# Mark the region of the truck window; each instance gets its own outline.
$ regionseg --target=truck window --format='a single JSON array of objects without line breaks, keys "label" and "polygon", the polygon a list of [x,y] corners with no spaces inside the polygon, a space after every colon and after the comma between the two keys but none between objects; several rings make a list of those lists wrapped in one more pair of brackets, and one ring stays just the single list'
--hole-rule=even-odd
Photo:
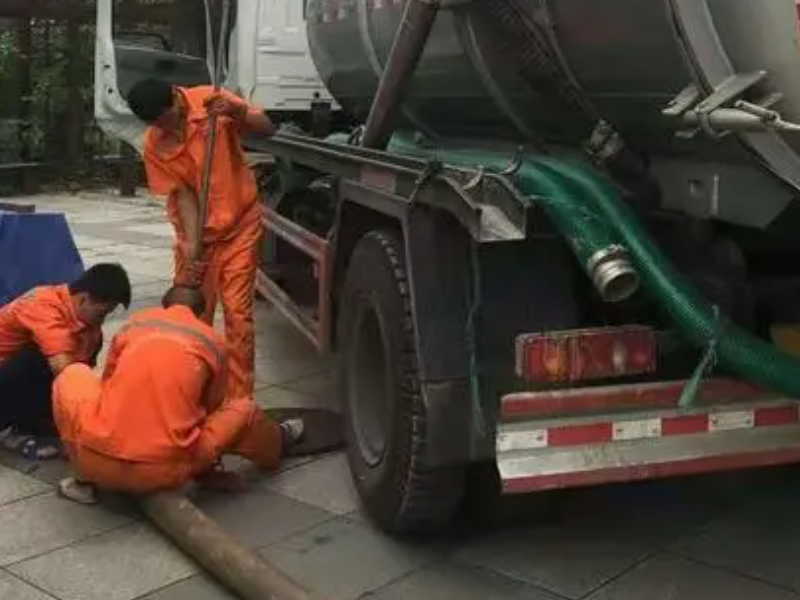
[{"label": "truck window", "polygon": [[[165,80],[175,84],[187,86],[210,83],[206,60],[206,42],[205,4],[203,0],[114,0],[113,25],[113,37],[117,70],[117,83],[120,94],[125,97],[132,86],[139,80],[151,77]],[[213,38],[218,37],[221,14],[220,1],[211,1]],[[235,15],[231,15],[231,24],[235,23]],[[236,2],[231,2],[234,12]]]}]

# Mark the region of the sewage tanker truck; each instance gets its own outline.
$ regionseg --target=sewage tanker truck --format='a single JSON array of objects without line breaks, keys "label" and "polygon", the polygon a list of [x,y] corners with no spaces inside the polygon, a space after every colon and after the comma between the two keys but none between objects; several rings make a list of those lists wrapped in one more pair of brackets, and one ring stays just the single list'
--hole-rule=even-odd
[{"label": "sewage tanker truck", "polygon": [[[229,37],[228,88],[263,101],[252,81],[270,79],[261,67],[245,68],[266,42],[252,31],[293,12],[303,47],[292,59],[308,71],[307,101],[290,114],[265,104],[286,126],[275,137],[248,139],[249,148],[275,157],[263,181],[266,236],[257,289],[322,352],[337,351],[337,385],[353,479],[368,513],[389,532],[425,531],[447,522],[462,501],[469,465],[492,464],[501,493],[517,494],[800,461],[800,327],[800,51],[795,0],[306,0],[239,0]],[[153,74],[132,56],[122,65],[110,36],[98,30],[98,69],[108,72],[96,103],[109,124],[127,119],[118,81]],[[159,76],[183,84],[194,81],[180,58]]]}]

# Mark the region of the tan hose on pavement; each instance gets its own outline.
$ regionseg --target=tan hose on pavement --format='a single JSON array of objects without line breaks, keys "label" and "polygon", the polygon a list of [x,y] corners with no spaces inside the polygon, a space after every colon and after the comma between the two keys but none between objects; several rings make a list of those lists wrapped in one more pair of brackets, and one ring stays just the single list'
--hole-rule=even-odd
[{"label": "tan hose on pavement", "polygon": [[207,516],[183,495],[176,492],[160,492],[143,497],[139,503],[149,519],[179,547],[212,574],[222,583],[244,600],[320,600],[319,596],[314,595],[233,537]]}]

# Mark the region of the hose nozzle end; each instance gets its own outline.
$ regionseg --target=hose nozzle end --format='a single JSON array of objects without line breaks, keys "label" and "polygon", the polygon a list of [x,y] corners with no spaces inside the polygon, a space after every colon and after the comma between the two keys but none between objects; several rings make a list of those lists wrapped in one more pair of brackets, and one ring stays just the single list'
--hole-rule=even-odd
[{"label": "hose nozzle end", "polygon": [[595,252],[587,262],[587,268],[591,278],[602,299],[607,302],[617,303],[629,298],[639,289],[640,281],[639,275],[632,263],[626,250],[621,246],[613,245]]}]

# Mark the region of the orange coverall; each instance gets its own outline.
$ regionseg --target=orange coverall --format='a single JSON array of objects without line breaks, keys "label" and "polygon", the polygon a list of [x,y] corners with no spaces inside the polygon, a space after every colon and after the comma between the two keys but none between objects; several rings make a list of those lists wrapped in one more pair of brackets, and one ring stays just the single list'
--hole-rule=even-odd
[{"label": "orange coverall", "polygon": [[225,345],[217,334],[184,306],[174,306],[167,309],[148,309],[135,314],[114,339],[102,380],[85,365],[75,364],[66,368],[55,380],[53,390],[55,420],[71,462],[81,478],[106,488],[133,493],[143,493],[180,486],[211,468],[224,452],[242,455],[264,468],[276,468],[280,458],[282,443],[280,427],[266,418],[250,397],[225,397]]},{"label": "orange coverall", "polygon": [[36,287],[0,309],[0,363],[7,359],[26,346],[35,344],[46,358],[65,353],[70,355],[76,360],[82,362],[90,362],[102,344],[102,331],[100,327],[87,325],[76,316],[68,285],[55,285]]},{"label": "orange coverall", "polygon": [[[211,323],[219,294],[224,311],[226,337],[229,345],[229,394],[233,396],[252,396],[254,385],[254,335],[253,312],[255,275],[257,266],[257,249],[262,230],[256,181],[253,173],[246,164],[237,123],[229,118],[220,116],[209,189],[207,219],[202,236],[205,249],[202,259],[208,266],[203,284],[203,292],[207,303],[206,322]],[[150,189],[155,195],[167,197],[167,213],[176,233],[175,256],[175,279],[181,281],[189,264],[189,258],[180,251],[187,238],[177,207],[177,192],[182,187],[188,187],[199,197],[202,181],[202,169],[208,132],[208,116],[203,103],[214,91],[209,85],[191,88],[177,88],[188,106],[185,141],[180,145],[164,141],[163,131],[155,127],[148,127],[145,139],[144,158]]]}]

